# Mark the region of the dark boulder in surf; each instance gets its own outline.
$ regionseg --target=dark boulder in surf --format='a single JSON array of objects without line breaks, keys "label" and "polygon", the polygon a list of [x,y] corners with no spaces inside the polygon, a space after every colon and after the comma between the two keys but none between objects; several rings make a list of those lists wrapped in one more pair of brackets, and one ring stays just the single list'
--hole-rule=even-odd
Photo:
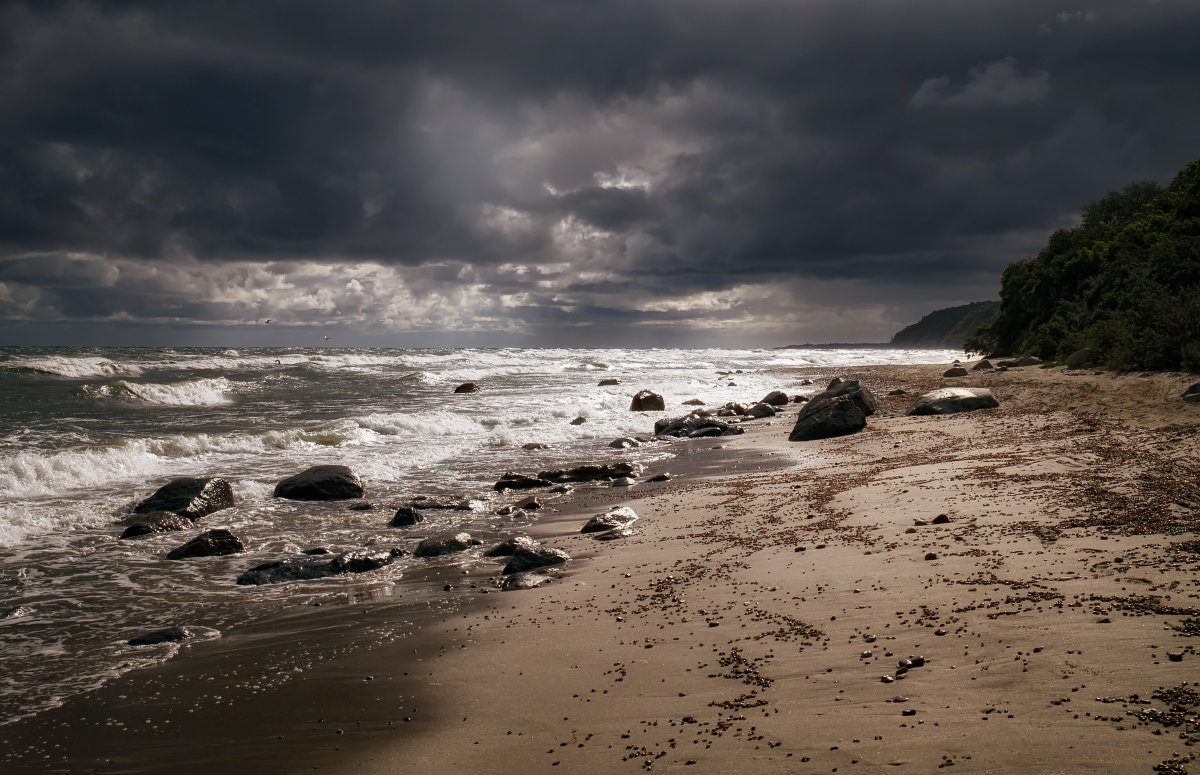
[{"label": "dark boulder in surf", "polygon": [[664,397],[650,390],[643,390],[636,393],[631,402],[630,411],[661,411],[665,410],[665,402]]},{"label": "dark boulder in surf", "polygon": [[453,392],[457,394],[463,394],[476,393],[480,391],[479,386],[473,382],[467,382],[457,386]]},{"label": "dark boulder in surf", "polygon": [[318,465],[283,480],[276,485],[273,496],[292,500],[313,501],[336,500],[360,498],[364,497],[364,487],[362,481],[349,467],[342,465]]},{"label": "dark boulder in surf", "polygon": [[467,532],[462,532],[452,536],[430,537],[421,541],[413,552],[414,557],[427,558],[457,553],[465,550],[476,543]]},{"label": "dark boulder in surf", "polygon": [[243,552],[245,548],[241,540],[235,536],[227,529],[220,528],[207,531],[195,537],[181,546],[167,553],[167,559],[176,560],[196,557],[221,556]]},{"label": "dark boulder in surf", "polygon": [[147,514],[157,512],[170,512],[194,521],[207,515],[234,505],[233,489],[227,480],[215,477],[183,477],[173,479],[135,507],[134,514]]},{"label": "dark boulder in surf", "polygon": [[137,516],[128,521],[128,526],[121,535],[119,539],[136,539],[167,532],[186,530],[193,527],[192,521],[175,513],[167,511]]},{"label": "dark boulder in surf", "polygon": [[402,506],[397,509],[392,519],[388,524],[389,527],[406,527],[414,525],[423,521],[423,516],[418,510],[409,506]]}]

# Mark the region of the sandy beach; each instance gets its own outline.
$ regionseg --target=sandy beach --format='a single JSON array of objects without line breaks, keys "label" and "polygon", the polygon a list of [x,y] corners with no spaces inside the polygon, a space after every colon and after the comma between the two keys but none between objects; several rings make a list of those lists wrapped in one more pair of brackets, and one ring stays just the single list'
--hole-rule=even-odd
[{"label": "sandy beach", "polygon": [[[497,772],[884,772],[1075,773],[1200,772],[1192,743],[1200,737],[1200,578],[1198,429],[1200,406],[1178,398],[1195,376],[1024,368],[943,379],[940,367],[869,367],[853,373],[875,392],[881,407],[861,433],[824,441],[787,442],[796,410],[747,424],[744,436],[681,442],[679,455],[646,474],[670,471],[674,479],[625,489],[590,487],[553,503],[529,534],[574,558],[536,589],[499,593],[493,581],[501,565],[445,578],[462,595],[436,606],[412,599],[359,600],[294,615],[192,647],[155,669],[136,671],[47,714],[4,727],[0,772]],[[902,412],[921,391],[946,385],[990,387],[1001,408],[948,416],[906,417]],[[629,537],[603,542],[578,532],[586,519],[615,505],[630,506],[640,517]],[[366,617],[393,617],[396,637],[376,644],[355,641],[355,622]]]}]

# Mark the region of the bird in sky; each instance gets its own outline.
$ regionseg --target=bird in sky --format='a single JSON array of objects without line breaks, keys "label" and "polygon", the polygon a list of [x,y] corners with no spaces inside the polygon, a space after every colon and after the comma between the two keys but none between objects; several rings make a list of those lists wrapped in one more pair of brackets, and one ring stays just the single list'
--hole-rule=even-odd
[{"label": "bird in sky", "polygon": [[272,321],[272,319],[266,319],[265,322],[265,324],[270,324]]}]

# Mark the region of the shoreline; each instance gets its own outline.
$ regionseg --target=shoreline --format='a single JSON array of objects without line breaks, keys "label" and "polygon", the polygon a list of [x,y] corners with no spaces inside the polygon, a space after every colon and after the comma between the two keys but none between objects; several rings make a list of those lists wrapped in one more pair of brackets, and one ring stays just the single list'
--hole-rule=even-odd
[{"label": "shoreline", "polygon": [[[1200,504],[1195,465],[1200,408],[1170,399],[1170,387],[1186,377],[1113,375],[1029,369],[945,381],[938,366],[840,369],[865,378],[882,405],[863,433],[796,445],[785,440],[793,415],[749,423],[743,436],[679,443],[680,454],[653,467],[684,474],[663,485],[641,484],[627,490],[581,488],[525,532],[573,556],[557,582],[519,592],[462,595],[454,608],[405,614],[406,602],[360,601],[315,615],[306,610],[193,647],[154,669],[133,672],[40,718],[7,726],[6,737],[22,756],[0,760],[12,772],[152,772],[166,761],[183,773],[219,764],[366,773],[453,766],[463,769],[605,771],[696,766],[696,771],[928,771],[951,762],[962,772],[1142,771],[1189,755],[1189,729],[1127,715],[1171,705],[1151,698],[1161,686],[1184,708],[1198,628],[1185,624],[1200,601],[1197,554],[1186,548]],[[917,391],[946,383],[993,387],[1002,408],[947,417],[905,418],[898,413],[912,396],[884,399],[887,384]],[[577,533],[586,517],[622,503],[642,516],[632,537],[601,544]],[[396,617],[397,639],[367,647],[353,644],[354,619],[363,615]],[[300,680],[254,685],[255,666],[283,669],[325,648],[330,652]],[[926,661],[897,680],[897,661],[911,654]],[[490,575],[481,567],[456,586],[483,582]],[[1072,411],[1048,412],[1055,401]]]}]

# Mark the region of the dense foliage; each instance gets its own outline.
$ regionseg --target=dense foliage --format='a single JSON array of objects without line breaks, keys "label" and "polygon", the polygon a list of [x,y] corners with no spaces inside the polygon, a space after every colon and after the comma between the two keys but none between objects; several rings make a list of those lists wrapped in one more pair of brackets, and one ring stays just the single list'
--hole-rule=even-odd
[{"label": "dense foliage", "polygon": [[891,344],[898,346],[961,349],[969,335],[977,329],[992,322],[995,318],[1000,305],[999,301],[984,301],[943,309],[927,314],[918,322],[903,329],[892,337]]},{"label": "dense foliage", "polygon": [[995,321],[979,330],[967,341],[967,350],[996,354],[1032,354],[1051,361],[1060,360],[1079,348],[1092,348],[1108,366],[1123,369],[1171,369],[1200,370],[1200,163],[1199,159],[1188,164],[1165,189],[1153,182],[1136,182],[1085,207],[1080,225],[1054,232],[1038,255],[1012,264],[1002,273],[1001,307]]}]

